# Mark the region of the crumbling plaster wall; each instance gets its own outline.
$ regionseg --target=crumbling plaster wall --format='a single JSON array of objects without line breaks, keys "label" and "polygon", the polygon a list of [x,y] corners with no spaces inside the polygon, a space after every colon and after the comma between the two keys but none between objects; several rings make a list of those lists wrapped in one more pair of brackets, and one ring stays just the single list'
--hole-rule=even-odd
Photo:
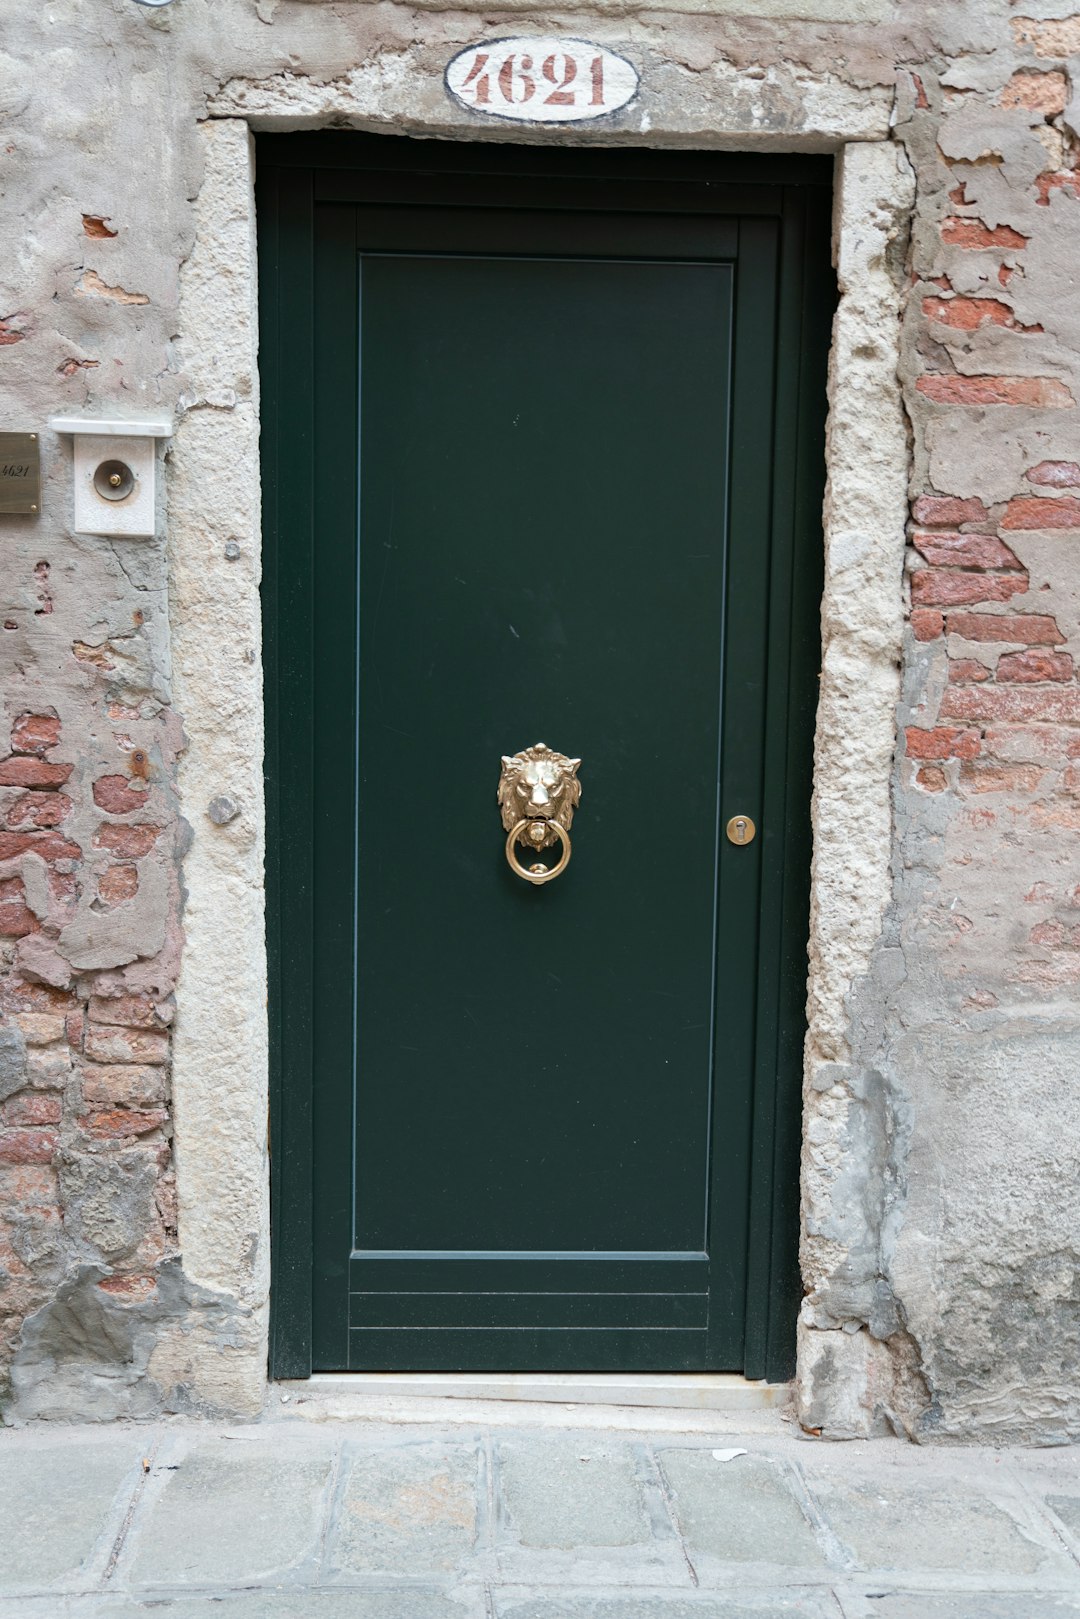
[{"label": "crumbling plaster wall", "polygon": [[[45,432],[42,516],[1,519],[0,690],[13,749],[0,764],[0,1335],[10,1417],[138,1415],[164,1409],[257,1410],[265,1361],[266,1233],[259,786],[257,391],[251,356],[252,250],[246,128],[336,124],[455,137],[847,150],[841,172],[840,308],[835,335],[807,1091],[799,1415],[828,1435],[1061,1437],[1079,1428],[1076,1163],[1080,901],[1074,854],[1080,813],[1080,699],[1072,661],[1080,635],[1080,338],[1077,101],[1080,23],[1065,3],[992,0],[699,0],[641,8],[620,0],[536,13],[527,0],[480,11],[353,0],[180,0],[154,11],[127,0],[51,0],[8,19],[0,51],[5,256],[0,267],[0,426],[42,430],[49,413],[173,411],[181,424],[166,466],[170,504],[157,541],[103,541],[71,532],[69,446]],[[638,101],[601,128],[573,133],[485,126],[444,98],[442,66],[467,41],[532,23],[610,43],[643,73]],[[914,504],[904,583],[903,481]]]}]

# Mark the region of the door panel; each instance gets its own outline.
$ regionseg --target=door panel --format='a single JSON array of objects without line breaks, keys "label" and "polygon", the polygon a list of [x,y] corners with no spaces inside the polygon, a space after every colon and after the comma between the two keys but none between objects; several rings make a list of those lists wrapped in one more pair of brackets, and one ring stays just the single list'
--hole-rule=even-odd
[{"label": "door panel", "polygon": [[[310,286],[311,407],[289,405],[284,373],[268,363],[268,636],[278,704],[269,779],[285,800],[280,849],[302,838],[306,806],[311,846],[290,879],[281,863],[272,920],[284,956],[311,973],[280,985],[277,1221],[296,1209],[291,1235],[276,1232],[280,1365],[304,1358],[303,1232],[311,1231],[310,1362],[328,1369],[746,1369],[747,1296],[758,1246],[772,1247],[771,1129],[754,1128],[778,1089],[777,991],[758,999],[780,942],[805,922],[805,875],[795,865],[806,805],[771,826],[766,804],[805,779],[806,732],[792,745],[789,721],[793,514],[776,495],[775,445],[791,442],[790,482],[800,474],[797,368],[773,358],[778,314],[800,335],[815,302],[798,276],[812,206],[777,186],[776,216],[726,214],[715,184],[684,188],[685,210],[657,209],[654,177],[636,214],[623,154],[611,154],[618,175],[605,213],[592,175],[537,175],[507,191],[506,173],[453,177],[454,208],[413,201],[414,174],[395,175],[403,207],[381,167],[271,167],[260,182],[267,316],[280,323],[291,287]],[[500,756],[540,740],[583,759],[572,863],[556,882],[534,889],[507,869],[495,795]],[[751,1333],[790,1347],[794,1320],[767,1325],[777,1266],[750,1299]],[[765,823],[756,843],[736,850],[720,833],[736,811]],[[290,1076],[311,1073],[311,1127]],[[803,437],[820,430],[820,409],[803,407]],[[289,422],[288,454],[311,471],[281,476]]]},{"label": "door panel", "polygon": [[[709,1110],[730,292],[729,267],[579,260],[363,257],[361,279],[360,735],[356,1245],[359,1250],[705,1250]],[[552,886],[534,890],[508,870],[494,799],[500,756],[541,739],[584,759],[573,865]]]}]

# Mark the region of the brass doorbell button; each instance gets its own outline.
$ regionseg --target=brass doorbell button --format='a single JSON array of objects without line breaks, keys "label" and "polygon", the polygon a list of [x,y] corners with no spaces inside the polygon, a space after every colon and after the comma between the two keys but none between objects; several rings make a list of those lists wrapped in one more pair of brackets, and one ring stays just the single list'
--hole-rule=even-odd
[{"label": "brass doorbell button", "polygon": [[111,501],[119,501],[127,499],[135,488],[136,478],[130,467],[120,459],[108,459],[99,464],[93,475],[93,484],[96,491],[101,497]]},{"label": "brass doorbell button", "polygon": [[731,842],[737,845],[745,845],[753,841],[756,835],[756,827],[754,821],[747,816],[739,815],[728,820],[726,828],[726,835]]}]

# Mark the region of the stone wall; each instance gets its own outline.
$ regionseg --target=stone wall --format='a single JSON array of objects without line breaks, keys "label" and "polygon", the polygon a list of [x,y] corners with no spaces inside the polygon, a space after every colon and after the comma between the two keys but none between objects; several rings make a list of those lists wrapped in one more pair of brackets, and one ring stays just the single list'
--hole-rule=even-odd
[{"label": "stone wall", "polygon": [[[334,125],[441,136],[841,152],[837,256],[843,298],[834,341],[823,704],[818,759],[804,1198],[800,1413],[805,1426],[839,1437],[893,1428],[916,1436],[1057,1439],[1080,1432],[1078,1240],[1080,877],[1080,559],[1079,20],[1061,0],[1006,6],[1003,0],[706,0],[641,9],[624,0],[543,13],[543,26],[610,44],[642,74],[638,99],[594,131],[493,128],[447,99],[444,63],[473,38],[525,31],[528,4],[474,11],[356,0],[180,0],[156,10],[125,0],[53,0],[10,20],[0,56],[4,216],[0,292],[0,426],[42,432],[45,507],[39,518],[0,518],[0,699],[10,752],[0,763],[0,1359],[10,1417],[138,1414],[163,1409],[257,1410],[265,1358],[265,1036],[259,926],[258,508],[252,473],[258,402],[250,360],[250,191],[244,129]],[[45,430],[50,413],[154,411],[180,423],[164,465],[169,504],[155,541],[110,541],[72,532],[70,444]],[[907,573],[896,501],[907,476],[912,505]],[[168,1080],[170,1030],[175,1031],[177,1111]]]}]

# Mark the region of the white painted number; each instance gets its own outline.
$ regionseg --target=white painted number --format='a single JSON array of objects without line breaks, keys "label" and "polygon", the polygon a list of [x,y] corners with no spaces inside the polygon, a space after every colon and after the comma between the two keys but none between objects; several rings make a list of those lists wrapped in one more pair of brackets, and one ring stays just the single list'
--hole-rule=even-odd
[{"label": "white painted number", "polygon": [[474,111],[523,121],[558,122],[595,118],[626,105],[637,91],[638,76],[629,62],[602,47],[581,41],[541,37],[526,37],[473,44],[454,57],[446,69],[446,87],[454,99]]}]

